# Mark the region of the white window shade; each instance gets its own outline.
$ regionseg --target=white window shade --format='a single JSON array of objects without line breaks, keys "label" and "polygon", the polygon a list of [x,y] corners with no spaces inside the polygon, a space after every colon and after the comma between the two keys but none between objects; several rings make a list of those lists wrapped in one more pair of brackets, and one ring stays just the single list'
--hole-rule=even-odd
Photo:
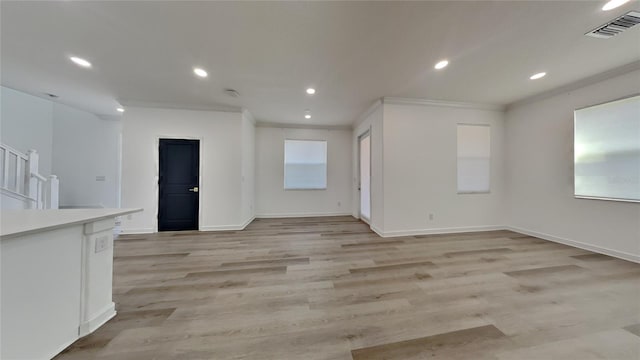
[{"label": "white window shade", "polygon": [[575,111],[574,146],[574,181],[576,197],[612,200],[640,202],[640,96],[632,97],[586,108]]},{"label": "white window shade", "polygon": [[297,190],[304,189],[326,189],[327,185],[327,142],[314,140],[285,140],[284,161],[284,188]]},{"label": "white window shade", "polygon": [[487,125],[469,125],[459,124],[457,127],[457,187],[458,193],[486,193],[490,192],[490,127]]}]

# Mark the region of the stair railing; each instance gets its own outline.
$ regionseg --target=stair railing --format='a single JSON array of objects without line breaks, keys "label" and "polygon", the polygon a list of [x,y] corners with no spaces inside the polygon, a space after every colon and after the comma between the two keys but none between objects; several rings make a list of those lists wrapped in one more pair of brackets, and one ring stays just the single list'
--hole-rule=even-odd
[{"label": "stair railing", "polygon": [[27,203],[27,208],[42,209],[57,209],[59,204],[59,180],[54,174],[47,178],[41,175],[38,170],[39,164],[39,156],[36,150],[30,150],[25,154],[5,144],[0,144],[0,188],[10,196],[21,199]]}]

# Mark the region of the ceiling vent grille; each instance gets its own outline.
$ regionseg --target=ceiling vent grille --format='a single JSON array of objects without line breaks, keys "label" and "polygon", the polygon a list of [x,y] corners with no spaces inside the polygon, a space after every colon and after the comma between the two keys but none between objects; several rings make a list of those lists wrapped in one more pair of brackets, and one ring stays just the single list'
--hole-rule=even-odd
[{"label": "ceiling vent grille", "polygon": [[631,11],[626,14],[619,17],[585,34],[587,36],[599,38],[609,38],[614,36],[640,23],[640,12],[636,11]]}]

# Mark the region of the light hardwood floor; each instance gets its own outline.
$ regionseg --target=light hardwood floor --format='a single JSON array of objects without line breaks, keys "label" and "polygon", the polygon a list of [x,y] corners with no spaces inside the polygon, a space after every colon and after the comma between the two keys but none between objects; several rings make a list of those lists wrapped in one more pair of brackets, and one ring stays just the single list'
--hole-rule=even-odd
[{"label": "light hardwood floor", "polygon": [[507,231],[393,238],[379,238],[365,224],[348,217],[255,220],[244,232],[181,232],[123,236],[115,244],[114,294],[118,315],[93,334],[71,345],[58,359],[432,359],[640,359],[640,265]]}]

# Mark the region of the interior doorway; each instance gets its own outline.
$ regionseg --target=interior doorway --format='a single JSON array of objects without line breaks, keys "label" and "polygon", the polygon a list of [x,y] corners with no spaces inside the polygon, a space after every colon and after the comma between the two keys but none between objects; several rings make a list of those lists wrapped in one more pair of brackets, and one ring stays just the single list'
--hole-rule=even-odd
[{"label": "interior doorway", "polygon": [[368,131],[359,137],[359,183],[360,205],[360,209],[359,213],[362,220],[368,223],[370,222],[371,212],[371,183],[370,179],[371,169],[371,155],[370,132]]},{"label": "interior doorway", "polygon": [[158,231],[198,230],[199,206],[199,156],[200,140],[173,139],[159,139],[159,176],[158,183],[159,187],[158,220]]}]

